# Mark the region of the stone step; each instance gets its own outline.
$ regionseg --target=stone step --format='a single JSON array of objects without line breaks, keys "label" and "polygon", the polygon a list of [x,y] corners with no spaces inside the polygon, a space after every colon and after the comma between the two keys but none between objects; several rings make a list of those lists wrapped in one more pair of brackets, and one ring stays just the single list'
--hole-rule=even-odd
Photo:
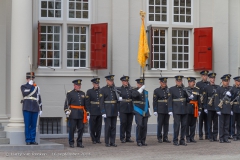
[{"label": "stone step", "polygon": [[0,131],[0,138],[6,138],[6,132],[4,131]]},{"label": "stone step", "polygon": [[10,143],[10,139],[8,138],[0,138],[0,145],[3,144],[9,144]]}]

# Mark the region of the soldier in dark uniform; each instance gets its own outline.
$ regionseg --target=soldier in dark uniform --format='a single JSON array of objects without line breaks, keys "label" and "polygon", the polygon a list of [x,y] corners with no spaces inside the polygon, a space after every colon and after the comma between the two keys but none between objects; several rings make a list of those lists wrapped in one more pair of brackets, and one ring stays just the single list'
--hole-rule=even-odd
[{"label": "soldier in dark uniform", "polygon": [[193,87],[195,86],[195,82],[196,78],[192,77],[189,77],[187,78],[188,82],[188,87],[186,88],[193,96],[193,97],[187,105],[188,105],[188,119],[187,124],[186,135],[187,143],[194,142],[192,143],[196,143],[196,140],[194,139],[196,126],[197,117],[201,114],[202,107],[201,104],[199,92],[199,88],[197,87]]},{"label": "soldier in dark uniform", "polygon": [[37,145],[39,144],[35,141],[36,133],[36,128],[38,115],[41,115],[42,113],[42,105],[40,93],[40,89],[36,84],[34,81],[35,77],[35,76],[34,72],[28,72],[27,71],[26,76],[27,83],[22,85],[21,87],[21,91],[23,96],[23,100],[21,101],[23,104],[22,108],[23,112],[24,121],[25,127],[25,139],[26,145]]},{"label": "soldier in dark uniform", "polygon": [[[233,135],[234,141],[240,140],[240,103],[239,105],[240,99],[240,76],[238,76],[233,78],[235,81],[235,87],[234,85],[231,91],[232,97],[231,101],[233,114],[233,118],[232,125],[229,127],[232,127]],[[236,124],[236,128],[235,130],[235,126]]]},{"label": "soldier in dark uniform", "polygon": [[[185,142],[186,129],[187,123],[188,111],[187,102],[189,102],[189,98],[192,98],[193,98],[193,94],[189,97],[188,96],[186,92],[184,91],[182,81],[183,76],[175,76],[176,80],[176,86],[174,86],[169,89],[168,100],[168,114],[171,115],[173,114],[174,122],[174,130],[173,145],[178,146],[179,144],[182,145],[187,145]],[[180,126],[181,124],[181,136],[179,142],[178,144],[178,138]]]},{"label": "soldier in dark uniform", "polygon": [[[170,115],[168,113],[168,104],[167,102],[169,90],[167,86],[167,78],[165,77],[161,77],[160,79],[159,77],[160,83],[160,87],[155,89],[153,95],[153,105],[154,115],[157,116],[158,116],[157,133],[157,138],[159,143],[165,142],[170,143],[172,142],[168,140],[169,122]],[[162,132],[162,127],[163,129],[163,135]]]},{"label": "soldier in dark uniform", "polygon": [[133,89],[132,92],[132,96],[134,107],[135,121],[137,125],[136,130],[136,141],[138,146],[147,146],[146,142],[145,144],[147,132],[147,126],[149,115],[150,117],[149,109],[148,92],[145,90],[144,79],[140,78],[135,80],[137,83],[137,88]]},{"label": "soldier in dark uniform", "polygon": [[219,116],[219,142],[221,143],[226,142],[224,143],[229,143],[232,142],[228,140],[229,132],[229,125],[231,110],[232,107],[230,103],[231,97],[231,92],[230,92],[232,88],[233,87],[229,86],[229,81],[230,77],[226,76],[222,76],[221,79],[222,79],[222,83],[223,85],[221,87],[217,88],[214,101],[214,104],[216,108],[217,113]]},{"label": "soldier in dark uniform", "polygon": [[[120,139],[122,143],[129,142],[133,142],[135,141],[131,140],[131,133],[133,117],[133,112],[132,95],[132,89],[130,85],[129,87],[129,76],[123,76],[119,79],[122,81],[122,85],[120,89],[122,99],[121,100],[119,105],[120,119]],[[126,140],[125,138],[126,136]]]},{"label": "soldier in dark uniform", "polygon": [[214,105],[214,98],[216,93],[216,89],[220,87],[219,85],[215,85],[215,81],[216,73],[209,73],[208,75],[210,84],[205,87],[203,93],[204,91],[204,98],[203,103],[204,111],[207,115],[208,123],[208,130],[209,136],[208,138],[210,142],[217,141],[218,129],[218,116],[215,109],[217,107],[215,106]]},{"label": "soldier in dark uniform", "polygon": [[74,148],[74,133],[77,126],[78,131],[77,146],[77,147],[84,148],[84,147],[82,144],[82,138],[84,130],[84,123],[87,123],[87,109],[85,105],[85,93],[79,89],[81,89],[81,79],[77,79],[72,81],[73,85],[74,83],[74,89],[70,91],[67,93],[65,102],[64,109],[66,115],[70,117],[68,118],[69,124],[69,146],[72,148]]},{"label": "soldier in dark uniform", "polygon": [[[203,111],[205,110],[202,110],[200,115],[199,118],[199,140],[203,140],[203,123],[204,125],[205,139],[208,139],[208,128],[207,123],[208,125],[207,118],[207,114]],[[203,104],[203,100],[205,96],[203,93],[204,88],[208,85],[209,85],[209,82],[207,80],[209,71],[205,70],[200,72],[202,80],[198,82],[197,82],[196,86],[200,89],[200,94],[201,104]]]},{"label": "soldier in dark uniform", "polygon": [[[114,75],[107,75],[109,76],[105,76],[107,84],[107,85],[100,89],[100,96],[99,94],[100,100],[100,106],[101,112],[105,122],[105,146],[107,147],[114,146],[112,147],[117,147],[116,143],[115,145],[116,133],[116,127],[118,112],[118,100],[116,94],[117,93],[116,90],[114,83]],[[109,142],[110,140],[110,144]]]},{"label": "soldier in dark uniform", "polygon": [[90,116],[89,124],[90,126],[90,133],[92,140],[93,144],[100,143],[101,143],[100,141],[102,125],[102,116],[100,108],[99,95],[100,86],[99,88],[100,78],[94,78],[91,80],[93,87],[93,88],[88,90],[86,93],[86,105],[88,109]]}]

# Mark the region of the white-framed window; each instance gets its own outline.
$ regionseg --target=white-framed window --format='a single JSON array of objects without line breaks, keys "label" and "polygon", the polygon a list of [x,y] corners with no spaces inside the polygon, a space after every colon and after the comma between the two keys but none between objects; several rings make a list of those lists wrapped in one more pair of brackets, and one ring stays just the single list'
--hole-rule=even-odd
[{"label": "white-framed window", "polygon": [[88,20],[89,18],[90,6],[89,8],[90,4],[89,6],[90,1],[89,3],[90,0],[68,0],[68,18],[71,19],[79,19]]},{"label": "white-framed window", "polygon": [[176,69],[178,70],[185,69],[189,69],[189,59],[190,51],[189,53],[190,47],[190,43],[189,45],[190,39],[190,30],[180,29],[173,29],[172,32],[172,69]]},{"label": "white-framed window", "polygon": [[168,1],[166,0],[148,0],[148,21],[153,22],[167,22],[168,20]]},{"label": "white-framed window", "polygon": [[61,26],[59,25],[41,25],[41,29],[40,36],[41,34],[40,43],[40,48],[39,67],[47,67],[56,68],[60,67],[61,49]]},{"label": "white-framed window", "polygon": [[58,19],[62,18],[62,0],[39,0],[40,6],[40,10],[39,10],[40,12],[39,17],[42,18],[53,19],[58,18]]},{"label": "white-framed window", "polygon": [[166,63],[167,63],[167,30],[165,29],[159,29],[157,28],[152,30],[153,34],[152,39],[152,68],[155,69],[153,68],[163,69],[167,69]]},{"label": "white-framed window", "polygon": [[67,67],[70,68],[76,68],[87,67],[87,63],[88,43],[89,30],[87,26],[68,26],[67,29]]},{"label": "white-framed window", "polygon": [[173,0],[173,23],[190,23],[191,25],[192,21],[192,6],[193,0]]}]

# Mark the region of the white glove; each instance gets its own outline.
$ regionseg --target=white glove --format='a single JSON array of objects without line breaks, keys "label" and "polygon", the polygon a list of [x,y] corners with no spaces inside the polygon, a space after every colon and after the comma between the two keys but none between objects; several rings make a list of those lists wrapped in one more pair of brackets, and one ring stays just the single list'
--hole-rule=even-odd
[{"label": "white glove", "polygon": [[206,110],[205,108],[204,111],[207,115],[208,111],[207,108]]},{"label": "white glove", "polygon": [[193,93],[190,97],[189,95],[189,99],[193,99],[194,98]]},{"label": "white glove", "polygon": [[40,117],[42,113],[42,112],[40,109],[39,114]]},{"label": "white glove", "polygon": [[67,110],[65,114],[67,115],[70,115],[70,112],[68,111]]},{"label": "white glove", "polygon": [[231,94],[229,91],[228,91],[227,90],[226,95],[228,95],[230,98]]},{"label": "white glove", "polygon": [[142,86],[142,87],[137,90],[139,91],[137,92],[142,93],[145,88],[145,85]]},{"label": "white glove", "polygon": [[120,116],[120,113],[118,111],[118,116]]},{"label": "white glove", "polygon": [[145,85],[144,85],[140,88],[145,89]]},{"label": "white glove", "polygon": [[90,117],[91,116],[87,116],[88,121],[89,121]]},{"label": "white glove", "polygon": [[171,117],[173,113],[171,112],[168,113]]},{"label": "white glove", "polygon": [[219,114],[217,115],[221,115],[221,112],[219,111],[215,113]]},{"label": "white glove", "polygon": [[200,110],[198,113],[198,116],[202,115],[201,114]]},{"label": "white glove", "polygon": [[233,115],[233,111],[231,111],[231,115]]},{"label": "white glove", "polygon": [[118,101],[122,101],[122,97],[119,97]]},{"label": "white glove", "polygon": [[33,80],[30,80],[28,83],[31,85],[33,85]]},{"label": "white glove", "polygon": [[106,114],[103,114],[102,117],[105,118],[106,118]]},{"label": "white glove", "polygon": [[157,116],[159,114],[156,112],[154,112],[154,115]]}]

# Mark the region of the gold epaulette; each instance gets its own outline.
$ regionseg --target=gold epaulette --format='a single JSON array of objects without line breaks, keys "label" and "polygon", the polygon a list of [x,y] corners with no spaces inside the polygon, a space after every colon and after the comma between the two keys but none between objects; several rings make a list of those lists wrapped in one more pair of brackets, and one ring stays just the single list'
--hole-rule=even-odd
[{"label": "gold epaulette", "polygon": [[67,93],[71,92],[73,90],[69,90]]},{"label": "gold epaulette", "polygon": [[201,89],[197,87],[196,87],[194,88]]}]

